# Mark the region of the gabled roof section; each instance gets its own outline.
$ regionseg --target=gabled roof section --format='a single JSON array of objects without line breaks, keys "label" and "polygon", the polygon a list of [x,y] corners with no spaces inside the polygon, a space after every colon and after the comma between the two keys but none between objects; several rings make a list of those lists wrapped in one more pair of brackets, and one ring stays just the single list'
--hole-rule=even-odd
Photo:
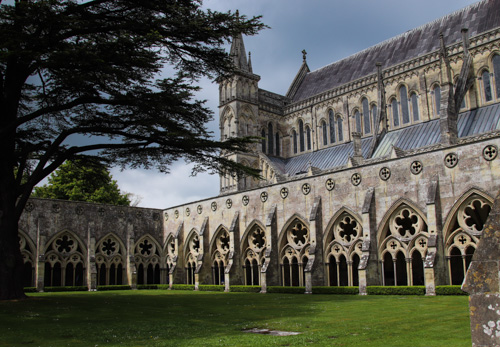
[{"label": "gabled roof section", "polygon": [[[382,62],[382,68],[386,68],[429,53],[438,50],[440,45],[439,36],[442,32],[447,46],[461,41],[461,28],[468,28],[469,38],[500,26],[500,0],[484,0],[429,23],[392,38],[344,59],[308,73],[301,78],[299,86],[294,91],[291,86],[289,92],[293,91],[293,102],[297,102],[366,76],[376,73],[376,62]],[[299,82],[300,71],[293,83]]]},{"label": "gabled roof section", "polygon": [[298,90],[307,74],[311,71],[310,70],[305,59],[304,60],[298,72],[289,88],[287,92],[286,97],[293,99]]}]

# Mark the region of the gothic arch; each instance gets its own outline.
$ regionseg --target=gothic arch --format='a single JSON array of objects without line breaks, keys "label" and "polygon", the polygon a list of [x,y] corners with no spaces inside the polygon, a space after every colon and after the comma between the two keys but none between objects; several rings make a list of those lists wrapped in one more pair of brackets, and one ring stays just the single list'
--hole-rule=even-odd
[{"label": "gothic arch", "polygon": [[476,188],[472,188],[463,194],[461,198],[457,200],[448,215],[443,231],[445,247],[445,258],[446,256],[450,284],[461,284],[463,281],[482,233],[485,224],[493,203],[493,199],[487,194]]},{"label": "gothic arch", "polygon": [[231,235],[226,227],[222,225],[220,225],[214,234],[210,243],[210,253],[212,268],[212,276],[214,285],[220,285],[224,284],[224,277],[225,269],[228,264],[228,258],[230,250],[230,239]]},{"label": "gothic arch", "polygon": [[294,214],[284,226],[280,235],[278,243],[279,256],[281,280],[284,286],[300,286],[304,285],[305,275],[304,270],[307,264],[309,258],[310,240],[310,231],[309,226],[301,216]]},{"label": "gothic arch", "polygon": [[162,248],[158,241],[150,234],[145,234],[134,244],[134,257],[137,269],[137,284],[158,284],[161,282],[160,269],[160,264],[162,257]]},{"label": "gothic arch", "polygon": [[278,237],[278,244],[280,244],[285,234],[286,234],[286,230],[291,226],[291,224],[297,220],[301,222],[309,229],[309,225],[306,221],[307,219],[297,213],[294,213],[288,220],[284,225],[281,230]]},{"label": "gothic arch", "polygon": [[241,259],[243,266],[244,277],[246,285],[260,285],[260,271],[264,261],[264,253],[267,245],[266,242],[266,230],[262,223],[254,219],[248,226],[243,235],[241,245]]},{"label": "gothic arch", "polygon": [[79,237],[72,231],[64,229],[53,236],[46,245],[45,254],[45,276],[44,280],[45,286],[80,286],[86,284],[85,271],[87,263],[87,249]]},{"label": "gothic arch", "polygon": [[115,233],[110,232],[100,239],[96,244],[96,255],[97,281],[98,285],[120,285],[126,282],[126,269],[125,265],[126,255],[126,247],[119,237]]},{"label": "gothic arch", "polygon": [[28,235],[24,231],[20,230],[18,232],[20,250],[22,255],[24,264],[23,281],[24,287],[30,287],[35,286],[36,254],[36,246]]},{"label": "gothic arch", "polygon": [[185,240],[184,247],[184,260],[186,276],[186,284],[195,284],[195,273],[197,266],[197,261],[198,255],[203,252],[202,244],[200,242],[200,234],[194,227],[188,234]]}]

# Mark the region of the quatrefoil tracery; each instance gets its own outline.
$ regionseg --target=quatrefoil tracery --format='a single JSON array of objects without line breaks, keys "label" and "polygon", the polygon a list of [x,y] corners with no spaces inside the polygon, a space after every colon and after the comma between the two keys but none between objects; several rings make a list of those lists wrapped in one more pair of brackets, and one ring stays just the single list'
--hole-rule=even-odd
[{"label": "quatrefoil tracery", "polygon": [[408,207],[405,206],[400,208],[391,216],[389,224],[389,228],[392,235],[398,238],[409,239],[413,237],[423,230],[424,226],[424,222],[418,214]]},{"label": "quatrefoil tracery", "polygon": [[298,249],[301,248],[308,243],[309,239],[309,231],[301,222],[297,222],[288,230],[287,234],[287,238],[289,242],[293,247]]}]

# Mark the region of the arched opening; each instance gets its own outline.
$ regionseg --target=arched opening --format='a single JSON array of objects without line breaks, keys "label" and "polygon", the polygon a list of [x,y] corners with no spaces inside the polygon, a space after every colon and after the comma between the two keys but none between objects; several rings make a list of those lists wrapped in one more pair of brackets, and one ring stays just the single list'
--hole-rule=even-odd
[{"label": "arched opening", "polygon": [[467,271],[469,267],[472,260],[473,255],[475,251],[475,248],[471,246],[470,246],[466,248],[465,261],[465,271]]},{"label": "arched opening", "polygon": [[253,285],[252,278],[252,269],[250,261],[247,258],[245,261],[245,279],[246,285]]},{"label": "arched opening", "polygon": [[291,280],[292,286],[298,286],[300,285],[299,278],[299,266],[297,258],[294,256],[293,258],[292,256],[291,269]]},{"label": "arched opening", "polygon": [[75,286],[82,286],[84,282],[84,270],[83,265],[82,263],[78,263],[76,266],[75,271]]},{"label": "arched opening", "polygon": [[352,285],[355,286],[359,286],[359,276],[358,269],[360,261],[360,256],[359,258],[358,254],[354,254],[352,258]]},{"label": "arched opening", "polygon": [[122,264],[118,264],[117,269],[117,274],[116,279],[117,277],[116,284],[118,285],[122,285],[123,283],[123,269]]},{"label": "arched opening", "polygon": [[137,271],[137,284],[141,285],[144,284],[145,284],[144,273],[144,268],[143,264],[140,264]]},{"label": "arched opening", "polygon": [[325,120],[324,122],[323,120],[321,124],[322,134],[323,142],[323,146],[327,146],[328,142],[327,129]]},{"label": "arched opening", "polygon": [[304,286],[306,282],[305,275],[306,272],[305,271],[307,265],[308,259],[307,257],[303,257],[302,262],[302,283]]},{"label": "arched opening", "polygon": [[160,284],[160,268],[159,264],[156,264],[154,268],[154,284]]},{"label": "arched opening", "polygon": [[276,152],[276,156],[280,156],[280,137],[279,133],[276,133],[275,136],[276,151],[274,152]]},{"label": "arched opening", "polygon": [[464,271],[462,255],[459,249],[455,247],[453,247],[450,253],[450,261],[449,259],[452,284],[453,285],[461,285],[464,279]]},{"label": "arched opening", "polygon": [[339,278],[340,282],[339,285],[342,286],[348,286],[348,266],[347,261],[344,255],[340,255],[339,260]]},{"label": "arched opening", "polygon": [[220,272],[219,265],[217,261],[215,261],[213,267],[213,281],[214,285],[220,285]]},{"label": "arched opening", "polygon": [[405,85],[401,86],[399,92],[400,96],[400,100],[402,117],[402,124],[406,124],[410,123],[410,118],[409,109],[408,98],[407,89]]},{"label": "arched opening", "polygon": [[399,112],[397,99],[393,98],[391,102],[391,108],[393,121],[393,125],[394,127],[398,127],[400,123],[399,120]]},{"label": "arched opening", "polygon": [[369,134],[371,131],[371,127],[370,116],[368,100],[365,98],[364,97],[362,101],[363,117],[364,134]]},{"label": "arched opening", "polygon": [[302,120],[299,120],[299,124],[298,122],[299,128],[299,134],[300,146],[300,150],[302,153],[305,149],[305,145],[304,130],[304,124]]},{"label": "arched opening", "polygon": [[98,280],[98,285],[106,285],[106,274],[107,276],[106,265],[103,263],[97,268],[98,272],[97,276]]},{"label": "arched opening", "polygon": [[492,60],[492,63],[494,72],[494,76],[496,93],[496,97],[497,99],[500,98],[500,55],[496,54],[495,54]]},{"label": "arched opening", "polygon": [[[335,134],[335,124],[334,115],[332,110],[330,110],[329,113],[329,121],[330,139],[330,143],[334,143],[336,141]],[[324,134],[324,143],[326,139],[326,131]],[[326,124],[325,127],[326,129]]]},{"label": "arched opening", "polygon": [[270,122],[268,125],[268,153],[271,155],[273,155],[274,151],[273,146],[273,136],[274,132],[273,130],[273,126]]},{"label": "arched opening", "polygon": [[485,70],[482,73],[481,77],[482,81],[483,92],[484,102],[488,102],[492,100],[492,91],[491,84],[490,75],[489,71]]},{"label": "arched opening", "polygon": [[399,286],[406,286],[408,285],[407,278],[407,273],[406,260],[404,255],[401,251],[397,253],[396,262],[396,285]]},{"label": "arched opening", "polygon": [[72,263],[68,263],[66,266],[65,273],[65,286],[72,286],[74,281],[73,280],[74,271],[74,267]]},{"label": "arched opening", "polygon": [[434,87],[432,92],[433,96],[433,108],[435,117],[439,117],[440,111],[441,102],[440,104],[441,96],[440,86],[436,84]]},{"label": "arched opening", "polygon": [[415,250],[412,255],[412,283],[416,286],[425,285],[424,274],[424,266],[422,257],[421,253],[417,250]]},{"label": "arched opening", "polygon": [[361,118],[360,114],[358,110],[356,110],[354,115],[355,119],[355,124],[356,132],[357,132],[361,133],[362,131]]},{"label": "arched opening", "polygon": [[413,120],[414,122],[419,121],[419,114],[418,101],[418,97],[416,93],[412,93],[410,97],[411,105]]},{"label": "arched opening", "polygon": [[290,277],[291,276],[290,265],[288,258],[285,257],[283,261],[283,265],[282,269],[283,273],[283,285],[286,286],[291,286],[291,282]]},{"label": "arched opening", "polygon": [[383,260],[384,283],[385,286],[394,286],[395,284],[394,262],[392,257],[390,253],[388,252],[387,251],[384,255]]},{"label": "arched opening", "polygon": [[332,286],[338,286],[338,280],[337,263],[335,258],[332,254],[331,256],[330,254],[328,267],[329,271],[329,285]]},{"label": "arched opening", "polygon": [[252,272],[252,285],[258,285],[260,284],[259,273],[259,267],[258,263],[256,259],[255,258],[252,262],[252,268],[251,266]]},{"label": "arched opening", "polygon": [[44,286],[51,286],[52,284],[52,268],[50,264],[51,263],[46,262],[45,264],[44,277]]},{"label": "arched opening", "polygon": [[307,150],[311,150],[311,145],[312,147],[311,142],[312,144],[311,137],[311,130],[309,126],[306,126],[306,136]]},{"label": "arched opening", "polygon": [[116,269],[115,264],[111,264],[109,272],[109,284],[112,285],[116,285]]},{"label": "arched opening", "polygon": [[61,265],[58,261],[57,263],[55,263],[53,267],[52,282],[51,286],[61,286],[62,284],[62,272]]},{"label": "arched opening", "polygon": [[343,140],[343,121],[341,116],[337,116],[337,120],[336,118],[337,123],[338,139],[339,142],[342,142]]},{"label": "arched opening", "polygon": [[292,131],[293,153],[296,154],[297,154],[298,149],[297,146],[297,134],[295,130],[292,130]]}]

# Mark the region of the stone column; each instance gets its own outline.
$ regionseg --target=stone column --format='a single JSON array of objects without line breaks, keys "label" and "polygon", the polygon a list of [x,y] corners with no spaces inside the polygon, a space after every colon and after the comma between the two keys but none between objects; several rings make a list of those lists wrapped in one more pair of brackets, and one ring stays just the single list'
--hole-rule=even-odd
[{"label": "stone column", "polygon": [[46,236],[38,234],[38,239],[36,253],[37,253],[36,260],[36,290],[39,292],[43,292],[44,290],[45,266],[45,255],[44,251],[46,246]]},{"label": "stone column", "polygon": [[472,346],[476,347],[483,346],[500,346],[500,277],[499,273],[500,265],[500,195],[497,195],[495,201],[484,228],[482,236],[478,244],[464,282],[461,289],[469,293],[469,301],[470,315]]},{"label": "stone column", "polygon": [[90,237],[90,229],[89,232],[88,252],[87,265],[87,285],[89,291],[97,291],[97,271],[95,255],[96,249],[96,241],[94,237]]}]

